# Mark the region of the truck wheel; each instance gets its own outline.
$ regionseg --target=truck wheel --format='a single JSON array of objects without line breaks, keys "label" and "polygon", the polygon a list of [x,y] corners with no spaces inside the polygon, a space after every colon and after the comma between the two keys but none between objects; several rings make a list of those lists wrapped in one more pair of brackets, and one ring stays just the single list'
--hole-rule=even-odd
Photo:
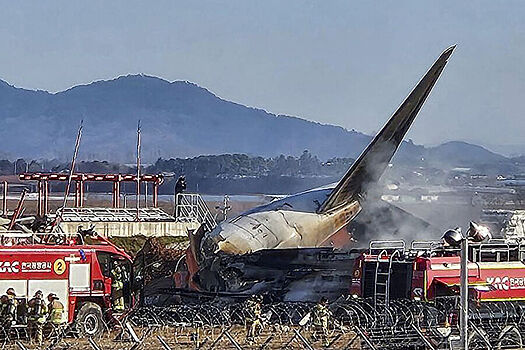
[{"label": "truck wheel", "polygon": [[105,328],[104,325],[103,316],[101,308],[98,304],[91,302],[85,302],[81,307],[75,319],[74,327],[78,331],[80,335],[88,337],[95,337],[101,334]]}]

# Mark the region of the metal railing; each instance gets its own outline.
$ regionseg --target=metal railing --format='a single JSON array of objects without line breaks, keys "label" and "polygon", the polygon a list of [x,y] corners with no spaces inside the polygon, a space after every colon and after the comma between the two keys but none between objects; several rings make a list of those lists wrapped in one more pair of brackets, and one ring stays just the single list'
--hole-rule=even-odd
[{"label": "metal railing", "polygon": [[217,225],[214,217],[211,213],[206,203],[199,194],[179,193],[176,197],[176,204],[175,217],[178,222],[197,222],[202,225],[208,231],[213,230]]},{"label": "metal railing", "polygon": [[[134,208],[112,208],[101,207],[97,208],[66,208],[63,210],[62,221],[65,222],[132,222],[137,221],[137,210]],[[140,221],[146,221],[150,222],[157,221],[174,221],[173,217],[159,208],[139,208],[139,217]]]},{"label": "metal railing", "polygon": [[0,246],[10,246],[23,245],[46,244],[65,244],[67,239],[73,237],[77,238],[82,243],[82,237],[77,233],[56,233],[34,232],[30,232],[16,231],[10,230],[12,231],[0,231]]},{"label": "metal railing", "polygon": [[405,242],[402,240],[372,240],[369,244],[369,253],[371,254],[375,253],[379,253],[384,250],[391,253],[400,249],[403,254],[405,252],[406,246]]}]

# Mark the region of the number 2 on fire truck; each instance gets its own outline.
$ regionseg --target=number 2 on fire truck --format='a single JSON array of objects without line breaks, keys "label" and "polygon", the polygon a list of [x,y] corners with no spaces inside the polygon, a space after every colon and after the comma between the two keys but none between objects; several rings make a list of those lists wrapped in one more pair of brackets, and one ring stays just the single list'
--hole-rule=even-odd
[{"label": "number 2 on fire truck", "polygon": [[59,258],[60,259],[56,259],[53,265],[53,269],[54,271],[57,275],[61,275],[65,272],[66,268],[66,264],[64,260]]}]

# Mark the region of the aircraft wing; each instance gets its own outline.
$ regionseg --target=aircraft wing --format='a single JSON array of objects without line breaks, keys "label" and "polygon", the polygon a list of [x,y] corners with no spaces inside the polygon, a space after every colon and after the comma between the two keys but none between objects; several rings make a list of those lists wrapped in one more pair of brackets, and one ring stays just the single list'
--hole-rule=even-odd
[{"label": "aircraft wing", "polygon": [[353,164],[318,210],[319,213],[329,212],[356,199],[367,191],[367,186],[378,181],[400,144],[429,94],[442,72],[455,47],[454,45],[444,51],[381,130],[370,143],[365,150]]}]

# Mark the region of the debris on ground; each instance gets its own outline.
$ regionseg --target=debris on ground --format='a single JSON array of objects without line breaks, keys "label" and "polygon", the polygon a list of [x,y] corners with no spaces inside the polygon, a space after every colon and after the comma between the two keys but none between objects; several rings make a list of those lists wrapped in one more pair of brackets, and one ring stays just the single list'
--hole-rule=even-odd
[{"label": "debris on ground", "polygon": [[140,250],[136,254],[134,260],[134,267],[135,275],[143,279],[143,284],[147,285],[153,281],[158,279],[162,279],[167,277],[171,277],[176,269],[177,265],[183,256],[188,245],[188,241],[172,242],[169,246],[166,242],[159,238],[148,238]]}]

